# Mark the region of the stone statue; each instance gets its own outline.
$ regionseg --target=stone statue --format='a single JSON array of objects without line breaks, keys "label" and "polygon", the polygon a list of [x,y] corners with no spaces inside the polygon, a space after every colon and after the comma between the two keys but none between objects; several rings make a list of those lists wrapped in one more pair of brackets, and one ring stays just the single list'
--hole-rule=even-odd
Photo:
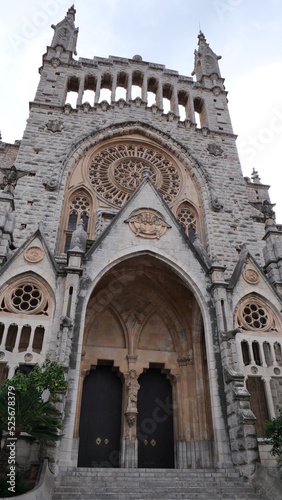
[{"label": "stone statue", "polygon": [[128,395],[128,410],[136,409],[137,407],[137,397],[140,386],[137,380],[136,370],[130,370],[129,373],[127,385]]},{"label": "stone statue", "polygon": [[77,229],[73,232],[71,239],[70,247],[70,251],[75,251],[85,253],[86,249],[87,238],[87,234],[85,230],[84,229],[84,223],[82,219],[80,219]]}]

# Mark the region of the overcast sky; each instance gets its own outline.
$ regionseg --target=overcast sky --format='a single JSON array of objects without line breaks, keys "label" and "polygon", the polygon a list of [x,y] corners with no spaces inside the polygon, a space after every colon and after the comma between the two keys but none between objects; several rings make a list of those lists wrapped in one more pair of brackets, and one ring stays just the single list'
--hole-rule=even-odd
[{"label": "overcast sky", "polygon": [[[238,136],[237,142],[244,176],[250,176],[253,168],[258,170],[262,183],[271,184],[270,195],[276,206],[277,222],[282,223],[281,167],[282,121],[282,100],[281,96],[282,76],[282,1],[276,0],[185,0],[77,0],[75,4],[76,12],[76,24],[79,28],[77,57],[91,58],[95,55],[105,57],[112,55],[132,58],[135,54],[140,54],[144,60],[160,63],[185,75],[190,75],[193,68],[194,50],[197,46],[197,37],[200,27],[214,52],[222,56],[220,67],[229,95],[229,105],[234,131]],[[62,20],[72,1],[60,0],[10,0],[1,4],[0,31],[0,72],[1,76],[0,111],[0,127],[3,141],[12,143],[22,137],[29,111],[28,104],[34,97],[39,79],[38,69],[41,65],[42,56],[52,39],[53,33],[51,26]]]}]

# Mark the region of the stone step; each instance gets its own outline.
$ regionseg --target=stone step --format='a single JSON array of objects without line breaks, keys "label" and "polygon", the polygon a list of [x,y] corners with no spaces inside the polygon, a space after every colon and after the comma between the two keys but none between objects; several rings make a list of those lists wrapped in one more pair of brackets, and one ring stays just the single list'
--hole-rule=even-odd
[{"label": "stone step", "polygon": [[213,500],[257,500],[261,497],[256,494],[247,481],[240,477],[238,473],[231,469],[209,469],[195,470],[173,469],[117,469],[65,468],[61,467],[56,479],[53,500],[68,500],[75,499],[86,500],[90,499],[95,500],[111,499],[118,500]]}]

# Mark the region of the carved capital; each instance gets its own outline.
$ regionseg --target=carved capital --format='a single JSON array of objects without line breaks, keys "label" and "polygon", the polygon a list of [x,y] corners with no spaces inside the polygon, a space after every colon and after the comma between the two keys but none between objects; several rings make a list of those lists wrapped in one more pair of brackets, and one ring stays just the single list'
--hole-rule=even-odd
[{"label": "carved capital", "polygon": [[126,419],[127,422],[129,427],[131,428],[135,425],[137,417],[137,411],[131,411],[133,410],[129,411],[128,411],[125,413]]},{"label": "carved capital", "polygon": [[60,320],[60,327],[61,329],[66,328],[70,329],[71,327],[72,329],[73,324],[73,320],[72,320],[67,316],[62,316]]},{"label": "carved capital", "polygon": [[180,366],[193,365],[194,363],[194,358],[192,353],[188,353],[187,355],[183,355],[178,357],[177,359],[179,367]]}]

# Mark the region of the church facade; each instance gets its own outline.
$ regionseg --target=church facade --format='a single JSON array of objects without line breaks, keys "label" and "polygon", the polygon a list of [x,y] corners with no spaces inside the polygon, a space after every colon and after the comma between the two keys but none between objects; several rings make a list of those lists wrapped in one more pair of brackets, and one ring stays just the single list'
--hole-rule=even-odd
[{"label": "church facade", "polygon": [[216,56],[200,31],[192,77],[184,76],[159,64],[143,61],[139,54],[130,59],[113,56],[75,59],[78,30],[75,26],[75,10],[71,6],[64,20],[54,26],[53,40],[43,56],[40,80],[23,137],[19,145],[1,143],[0,242],[1,271],[0,276],[0,378],[12,377],[16,369],[28,372],[36,362],[42,364],[47,355],[64,365],[69,386],[63,402],[63,436],[52,458],[55,471],[59,464],[92,467],[201,468],[234,466],[246,476],[253,474],[256,462],[271,464],[268,444],[263,438],[264,421],[276,416],[282,403],[282,226],[276,223],[267,185],[261,183],[255,170],[251,179],[243,177],[228,109],[227,94]]}]

